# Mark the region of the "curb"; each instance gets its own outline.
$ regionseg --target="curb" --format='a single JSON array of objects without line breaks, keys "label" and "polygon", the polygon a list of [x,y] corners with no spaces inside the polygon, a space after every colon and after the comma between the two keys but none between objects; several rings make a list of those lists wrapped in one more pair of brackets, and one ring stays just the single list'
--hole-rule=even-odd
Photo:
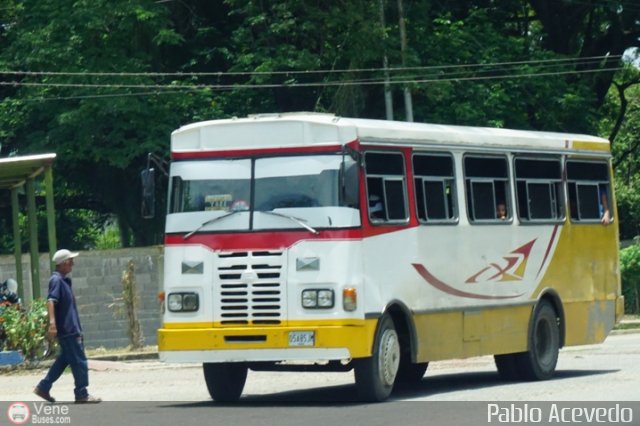
[{"label": "curb", "polygon": [[88,360],[111,361],[120,361],[143,360],[148,360],[159,359],[159,354],[156,352],[135,352],[133,353],[127,353],[104,355],[97,355],[89,357],[88,356]]}]

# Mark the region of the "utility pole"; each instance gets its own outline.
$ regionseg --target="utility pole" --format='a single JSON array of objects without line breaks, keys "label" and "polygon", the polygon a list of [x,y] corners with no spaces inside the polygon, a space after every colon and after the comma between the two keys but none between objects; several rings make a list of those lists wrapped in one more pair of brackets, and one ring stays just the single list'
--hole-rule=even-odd
[{"label": "utility pole", "polygon": [[379,0],[380,12],[380,20],[382,32],[383,50],[384,85],[385,108],[387,120],[393,120],[393,101],[388,68],[388,59],[386,51],[386,42],[387,36],[386,31],[385,10],[385,0]]},{"label": "utility pole", "polygon": [[[399,22],[399,26],[401,41],[401,48],[402,68],[406,67],[407,45],[407,40],[404,13],[403,0],[397,0],[398,6]],[[404,91],[405,108],[406,116],[406,121],[413,122],[414,120],[413,114],[412,99],[410,90],[408,86],[405,86]]]}]

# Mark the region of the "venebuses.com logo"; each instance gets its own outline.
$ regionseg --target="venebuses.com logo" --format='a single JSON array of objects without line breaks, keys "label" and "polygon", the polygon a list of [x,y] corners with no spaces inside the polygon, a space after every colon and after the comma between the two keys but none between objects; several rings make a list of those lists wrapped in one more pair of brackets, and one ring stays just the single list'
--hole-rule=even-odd
[{"label": "venebuses.com logo", "polygon": [[8,419],[14,424],[24,424],[28,422],[30,417],[30,411],[29,407],[26,403],[20,402],[16,402],[9,405],[7,412]]},{"label": "venebuses.com logo", "polygon": [[27,403],[21,402],[15,402],[10,404],[7,410],[7,417],[11,424],[21,425],[29,422],[32,424],[71,424],[71,419],[69,406],[64,404],[46,404],[43,402],[36,402],[30,407]]}]

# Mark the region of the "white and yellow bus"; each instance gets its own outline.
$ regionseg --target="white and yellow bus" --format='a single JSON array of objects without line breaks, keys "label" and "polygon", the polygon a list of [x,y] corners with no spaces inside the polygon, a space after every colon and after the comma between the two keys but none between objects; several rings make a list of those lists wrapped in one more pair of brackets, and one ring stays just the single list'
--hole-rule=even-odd
[{"label": "white and yellow bus", "polygon": [[384,401],[395,387],[421,380],[430,361],[494,354],[498,373],[507,380],[542,380],[553,376],[561,346],[602,343],[623,313],[618,261],[618,237],[608,141],[583,135],[344,118],[328,114],[297,113],[199,122],[182,127],[172,133],[169,199],[165,243],[165,310],[158,338],[161,361],[203,363],[205,381],[213,400],[236,401],[242,393],[248,370],[289,369],[352,370],[362,400]]}]

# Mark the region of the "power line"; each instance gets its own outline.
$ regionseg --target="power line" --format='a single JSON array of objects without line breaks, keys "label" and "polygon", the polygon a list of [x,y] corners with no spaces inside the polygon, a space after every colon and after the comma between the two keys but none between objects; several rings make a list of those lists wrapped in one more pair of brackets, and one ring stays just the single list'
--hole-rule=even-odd
[{"label": "power line", "polygon": [[477,68],[528,65],[544,66],[548,64],[556,64],[577,65],[595,63],[605,60],[620,60],[623,55],[605,55],[580,58],[567,58],[545,59],[488,63],[438,65],[406,67],[381,67],[345,69],[303,70],[275,71],[236,71],[198,72],[70,72],[42,71],[24,71],[0,70],[0,75],[47,76],[62,76],[73,77],[77,76],[88,77],[208,77],[286,75],[338,74],[343,73],[426,71],[431,70],[446,70],[460,68]]},{"label": "power line", "polygon": [[181,90],[177,90],[171,91],[171,90],[159,92],[160,91],[147,92],[125,93],[102,94],[98,95],[83,95],[59,97],[42,97],[26,99],[22,99],[26,102],[45,101],[71,100],[94,99],[106,98],[125,97],[147,96],[160,95],[169,95],[185,93],[191,92],[192,91]]},{"label": "power line", "polygon": [[[573,67],[602,64],[603,60],[620,59],[621,55],[581,58],[501,62],[485,64],[454,65],[419,67],[408,67],[394,70],[405,71],[405,75],[394,75],[389,83],[397,85],[416,84],[432,84],[446,82],[497,80],[528,78],[617,71],[623,67],[612,67],[599,69],[563,70],[567,65]],[[137,84],[97,83],[65,83],[18,81],[0,81],[0,86],[29,87],[44,87],[86,89],[110,89],[145,90],[145,92],[110,93],[52,97],[39,97],[24,100],[29,101],[73,100],[126,97],[151,96],[190,93],[204,90],[221,91],[255,89],[289,88],[384,85],[383,78],[367,78],[312,82],[261,83],[205,84]],[[219,75],[207,73],[83,73],[0,71],[0,75],[59,76],[73,77],[78,76],[185,76]],[[511,65],[535,65],[536,71],[527,72],[507,67]],[[324,70],[311,70],[309,71],[295,71],[294,74],[318,74]],[[227,73],[226,75],[272,74],[268,72],[250,73]],[[408,73],[406,71],[432,71],[424,75],[417,72]],[[329,70],[337,72],[355,72],[359,70]],[[359,69],[361,70],[378,71],[386,68]],[[280,71],[272,73],[278,75],[292,72]]]},{"label": "power line", "polygon": [[[224,84],[178,85],[174,84],[164,85],[156,85],[96,84],[70,83],[44,83],[15,81],[11,82],[0,82],[0,86],[52,87],[61,88],[119,89],[147,89],[164,90],[177,92],[188,91],[210,90],[219,91],[233,90],[285,88],[328,87],[343,86],[353,86],[360,85],[365,86],[382,85],[386,82],[382,79],[376,80],[354,80],[319,82],[250,84]],[[609,67],[611,68],[580,70],[544,72],[534,72],[503,75],[421,78],[391,80],[390,84],[400,85],[450,82],[481,81],[528,78],[597,73],[602,72],[612,72],[624,69],[620,67]],[[108,95],[86,95],[96,97],[102,97]],[[159,94],[159,91],[146,94]],[[139,93],[133,94],[127,96],[141,95]]]},{"label": "power line", "polygon": [[[516,76],[521,74],[523,70],[521,70],[510,68],[486,68],[488,69],[473,70],[455,71],[444,74],[432,73],[431,76],[435,77],[453,79],[470,75],[477,76],[492,73],[505,73],[510,72],[510,74],[502,74],[508,77],[511,76]],[[546,69],[557,69],[562,64],[543,64],[543,65],[535,67],[537,73],[543,72]],[[573,65],[585,66],[598,64],[602,61],[595,61],[582,61]],[[412,74],[410,73],[400,76],[395,76],[391,77],[392,80],[396,80],[400,78],[408,79]],[[359,79],[354,81],[377,81],[373,78],[368,79]],[[555,72],[567,72],[561,68]],[[425,76],[418,75],[414,78],[425,78]],[[577,71],[572,68],[570,71]],[[518,73],[514,74],[517,70]]]}]

